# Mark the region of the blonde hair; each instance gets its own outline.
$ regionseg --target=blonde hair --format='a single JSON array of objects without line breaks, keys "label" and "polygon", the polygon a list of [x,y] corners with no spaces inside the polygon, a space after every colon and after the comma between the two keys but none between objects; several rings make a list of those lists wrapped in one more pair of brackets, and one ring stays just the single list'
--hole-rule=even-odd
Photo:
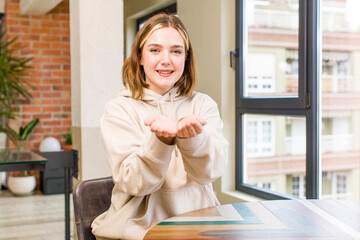
[{"label": "blonde hair", "polygon": [[143,88],[147,88],[149,86],[145,81],[145,73],[143,68],[140,63],[141,57],[142,49],[146,41],[152,33],[158,29],[165,27],[171,27],[177,30],[182,37],[185,44],[186,58],[184,70],[182,75],[175,85],[175,87],[179,87],[178,92],[180,96],[189,96],[195,89],[197,82],[197,72],[193,50],[189,36],[184,25],[178,17],[163,13],[152,16],[137,33],[133,42],[130,56],[125,61],[122,71],[123,81],[124,85],[129,87],[133,98],[138,99],[142,97],[143,93]]}]

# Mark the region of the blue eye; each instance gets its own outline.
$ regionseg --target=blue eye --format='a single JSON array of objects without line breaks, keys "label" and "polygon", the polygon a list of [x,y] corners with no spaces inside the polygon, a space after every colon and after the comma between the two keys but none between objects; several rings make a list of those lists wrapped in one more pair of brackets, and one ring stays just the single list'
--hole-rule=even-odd
[{"label": "blue eye", "polygon": [[181,54],[181,51],[179,50],[174,50],[173,52],[176,54]]},{"label": "blue eye", "polygon": [[159,50],[157,49],[150,49],[150,52],[159,52]]}]

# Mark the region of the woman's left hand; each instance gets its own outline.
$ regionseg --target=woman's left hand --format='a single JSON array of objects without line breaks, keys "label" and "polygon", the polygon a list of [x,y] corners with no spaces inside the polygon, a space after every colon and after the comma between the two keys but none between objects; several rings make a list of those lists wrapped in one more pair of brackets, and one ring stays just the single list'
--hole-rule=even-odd
[{"label": "woman's left hand", "polygon": [[191,138],[196,136],[202,132],[204,124],[205,125],[206,125],[206,121],[201,117],[196,115],[190,115],[180,119],[177,123],[177,136],[180,138]]}]

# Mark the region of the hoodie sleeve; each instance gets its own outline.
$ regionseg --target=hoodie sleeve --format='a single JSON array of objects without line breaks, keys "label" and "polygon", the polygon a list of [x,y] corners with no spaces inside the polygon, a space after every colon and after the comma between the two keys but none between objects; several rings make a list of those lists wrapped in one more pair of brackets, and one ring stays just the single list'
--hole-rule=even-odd
[{"label": "hoodie sleeve", "polygon": [[213,181],[217,178],[221,176],[226,165],[227,164],[228,144],[222,133],[223,123],[220,117],[217,105],[210,97],[206,96],[200,108],[199,112],[194,113],[203,117],[207,122],[203,129],[203,132],[195,137],[186,139],[177,138],[177,145],[182,155],[183,160],[186,172],[187,172],[189,177],[200,184],[206,184]]},{"label": "hoodie sleeve", "polygon": [[141,128],[142,124],[139,119],[136,119],[136,114],[131,114],[131,108],[122,106],[114,102],[110,102],[105,105],[103,116],[100,121],[100,127],[101,135],[114,181],[119,190],[134,196],[138,196],[150,194],[160,188],[164,180],[170,161],[172,153],[175,147],[174,145],[167,145],[161,142],[153,133],[148,138]]}]

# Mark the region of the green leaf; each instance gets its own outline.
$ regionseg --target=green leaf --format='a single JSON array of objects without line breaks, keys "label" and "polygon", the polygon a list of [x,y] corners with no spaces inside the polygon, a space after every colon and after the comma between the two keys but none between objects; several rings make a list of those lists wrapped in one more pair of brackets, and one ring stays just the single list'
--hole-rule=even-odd
[{"label": "green leaf", "polygon": [[18,133],[16,133],[7,123],[6,125],[5,132],[11,141],[16,145],[18,145],[18,143],[17,142],[21,140],[21,138]]},{"label": "green leaf", "polygon": [[25,126],[23,129],[23,131],[20,136],[22,140],[27,140],[28,138],[34,130],[37,125],[39,121],[39,119],[37,118],[35,119],[34,119],[26,125]]},{"label": "green leaf", "polygon": [[[19,108],[19,99],[25,98],[26,100],[30,100],[32,96],[28,89],[33,89],[32,85],[23,78],[27,75],[27,71],[33,67],[28,64],[33,58],[25,58],[14,54],[14,52],[24,48],[17,43],[18,36],[9,40],[5,39],[6,35],[6,31],[2,33],[0,33],[0,118],[1,120],[0,131],[6,133],[13,142],[20,140],[18,134],[7,125],[4,124],[8,121],[5,119],[14,119],[17,115]],[[30,126],[19,129],[21,136],[27,139],[35,127],[34,125],[36,121],[32,121]]]}]

